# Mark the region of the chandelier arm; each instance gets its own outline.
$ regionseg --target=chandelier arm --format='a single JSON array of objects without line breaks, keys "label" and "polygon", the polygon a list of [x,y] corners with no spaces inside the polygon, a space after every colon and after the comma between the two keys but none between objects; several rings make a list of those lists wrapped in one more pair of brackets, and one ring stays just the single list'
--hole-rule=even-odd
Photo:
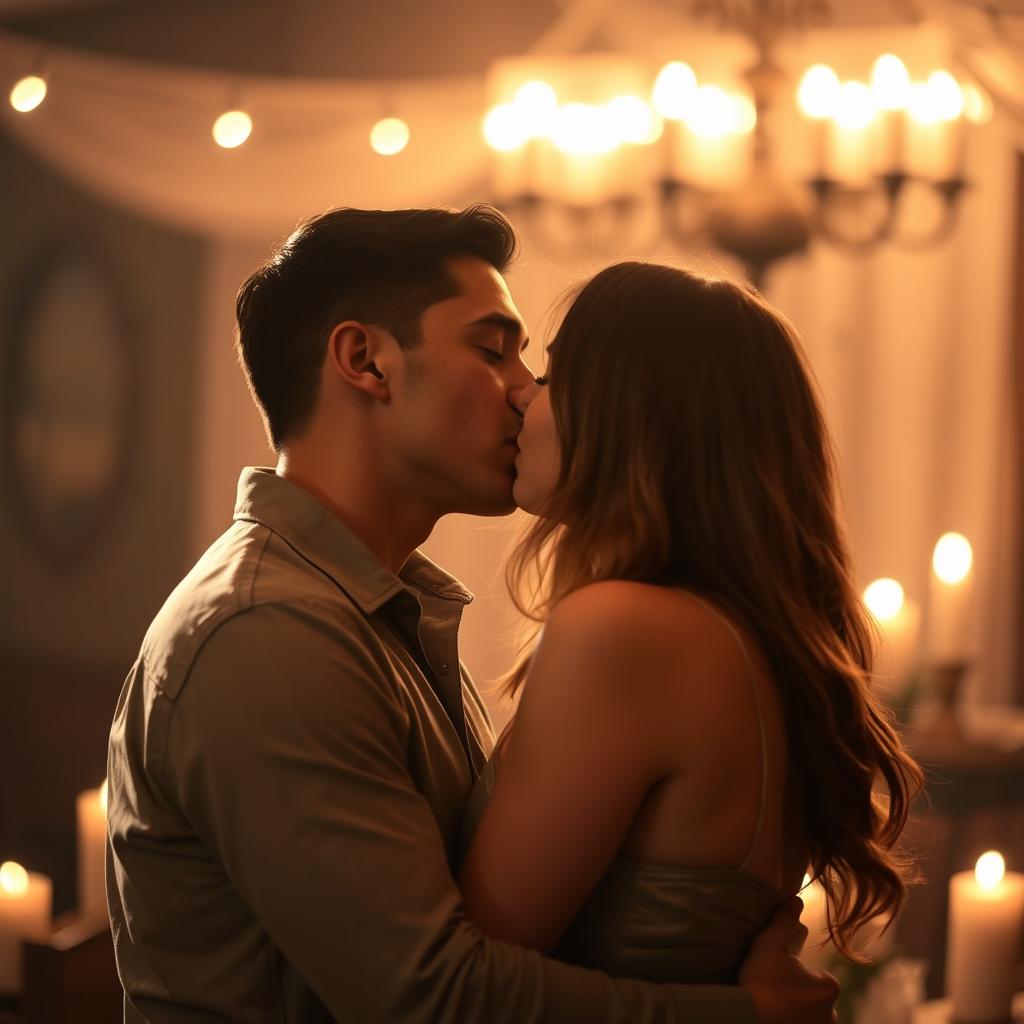
[{"label": "chandelier arm", "polygon": [[[660,220],[663,233],[666,237],[682,247],[687,247],[707,236],[707,220],[706,195],[695,186],[666,178],[661,184]],[[699,215],[695,225],[687,227],[685,214],[688,209]]]},{"label": "chandelier arm", "polygon": [[933,183],[944,200],[943,214],[931,232],[906,233],[902,234],[894,231],[891,237],[892,243],[908,251],[922,251],[936,246],[946,241],[951,237],[959,222],[960,198],[969,185],[963,178]]},{"label": "chandelier arm", "polygon": [[[812,216],[813,233],[833,245],[851,252],[866,253],[891,237],[895,227],[898,203],[904,180],[901,175],[890,175],[885,177],[878,188],[863,192],[847,188],[826,179],[817,179],[811,183],[815,198]],[[863,204],[872,192],[876,195],[880,193],[885,197],[885,210],[874,225],[862,234],[856,235],[840,231],[829,219],[829,209],[835,210],[835,201],[829,198],[833,195],[842,201],[855,200]]]},{"label": "chandelier arm", "polygon": [[[635,224],[638,219],[632,216],[638,201],[628,196],[612,197],[596,208],[611,212],[612,217],[599,238],[595,233],[595,210],[532,194],[525,194],[499,204],[512,218],[521,222],[527,233],[548,256],[564,261],[578,260],[581,250],[585,248],[602,257],[613,256],[638,245],[642,236],[635,229],[630,237],[624,237],[623,228]],[[569,230],[561,233],[555,230],[552,222],[555,217],[569,224]]]}]

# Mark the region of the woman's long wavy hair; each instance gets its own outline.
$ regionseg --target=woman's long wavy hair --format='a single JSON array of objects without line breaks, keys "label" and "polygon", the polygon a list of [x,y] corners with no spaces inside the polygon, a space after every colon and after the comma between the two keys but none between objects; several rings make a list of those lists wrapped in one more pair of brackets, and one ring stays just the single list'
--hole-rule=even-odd
[{"label": "woman's long wavy hair", "polygon": [[615,578],[689,588],[713,600],[747,627],[760,645],[781,694],[789,743],[789,776],[796,784],[813,875],[827,895],[830,933],[839,951],[858,960],[852,937],[866,922],[900,908],[912,865],[895,847],[923,777],[870,689],[874,630],[855,588],[837,509],[831,444],[806,358],[794,328],[752,290],[657,264],[626,262],[602,270],[575,295],[550,346],[550,399],[562,456],[559,483],[511,555],[507,577],[516,607],[536,625],[508,682],[513,692],[524,679],[536,635],[554,604],[589,582]]}]

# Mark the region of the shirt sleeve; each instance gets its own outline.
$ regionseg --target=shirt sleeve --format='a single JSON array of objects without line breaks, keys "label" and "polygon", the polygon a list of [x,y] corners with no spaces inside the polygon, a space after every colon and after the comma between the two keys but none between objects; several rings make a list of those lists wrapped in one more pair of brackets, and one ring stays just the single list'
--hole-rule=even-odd
[{"label": "shirt sleeve", "polygon": [[593,1022],[709,1024],[756,1024],[752,999],[743,989],[723,986],[668,986],[613,978],[486,938],[464,913],[432,807],[416,787],[407,766],[408,719],[384,657],[354,637],[348,644],[327,636],[317,616],[292,607],[261,606],[228,619],[204,644],[177,700],[159,773],[163,785],[224,869],[234,887],[290,963],[338,1019],[362,1021],[519,1024]]}]

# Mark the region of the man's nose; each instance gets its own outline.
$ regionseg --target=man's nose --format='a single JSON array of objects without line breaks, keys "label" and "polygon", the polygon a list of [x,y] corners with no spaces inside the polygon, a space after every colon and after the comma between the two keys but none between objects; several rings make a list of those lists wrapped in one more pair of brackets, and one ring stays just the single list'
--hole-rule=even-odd
[{"label": "man's nose", "polygon": [[535,377],[530,369],[524,365],[521,372],[517,374],[516,378],[509,390],[509,403],[520,415],[524,415],[526,410],[538,391],[538,387]]}]

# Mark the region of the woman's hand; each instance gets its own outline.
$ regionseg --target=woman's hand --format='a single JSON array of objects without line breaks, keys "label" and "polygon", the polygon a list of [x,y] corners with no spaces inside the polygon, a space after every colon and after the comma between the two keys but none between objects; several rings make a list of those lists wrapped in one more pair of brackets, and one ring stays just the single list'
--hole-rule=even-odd
[{"label": "woman's hand", "polygon": [[838,983],[832,975],[809,972],[797,958],[808,931],[799,921],[803,906],[802,901],[794,896],[778,909],[769,923],[756,937],[741,970],[740,985],[752,994],[757,1012],[759,1024],[835,1024],[837,1016],[833,1007],[839,993]]}]

